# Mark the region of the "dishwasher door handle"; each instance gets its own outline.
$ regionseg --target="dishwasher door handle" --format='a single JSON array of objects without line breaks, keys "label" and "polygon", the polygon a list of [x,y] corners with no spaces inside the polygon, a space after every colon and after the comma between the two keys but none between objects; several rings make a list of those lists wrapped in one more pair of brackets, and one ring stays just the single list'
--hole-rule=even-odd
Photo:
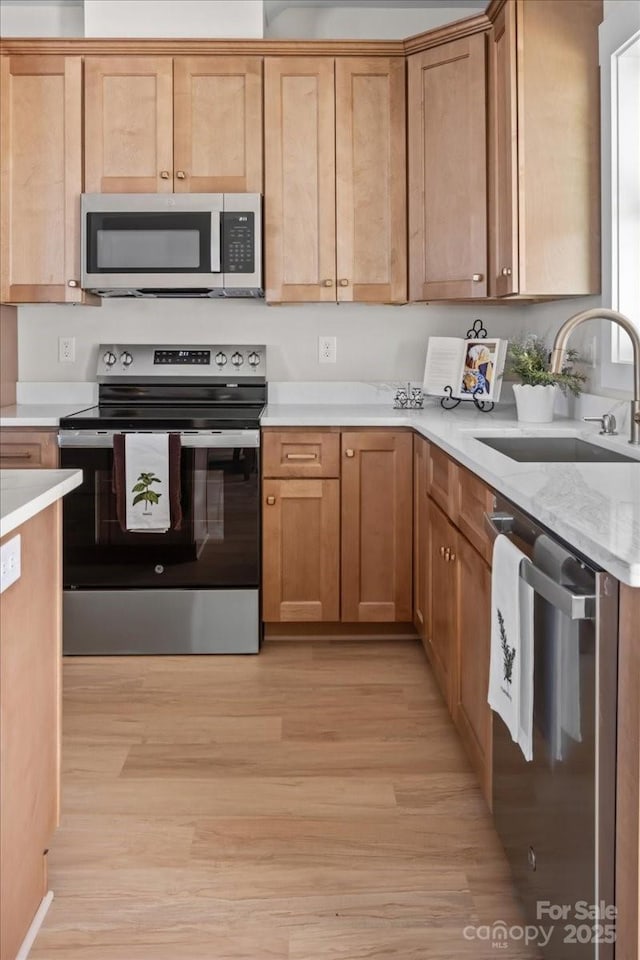
[{"label": "dishwasher door handle", "polygon": [[596,612],[596,594],[575,594],[565,587],[557,582],[537,567],[527,557],[520,562],[520,578],[553,607],[559,610],[571,620],[595,620]]},{"label": "dishwasher door handle", "polygon": [[[520,565],[520,578],[545,600],[572,620],[594,620],[596,613],[596,595],[575,594],[546,574],[528,558],[523,558]],[[500,534],[510,535],[514,525],[514,517],[506,512],[495,512],[491,514],[484,513],[485,527],[492,541]]]}]

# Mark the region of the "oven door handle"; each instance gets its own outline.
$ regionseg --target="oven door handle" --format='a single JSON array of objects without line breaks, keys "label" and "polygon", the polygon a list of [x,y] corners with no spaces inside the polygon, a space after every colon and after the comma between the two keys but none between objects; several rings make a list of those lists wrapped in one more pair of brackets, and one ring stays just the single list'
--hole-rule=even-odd
[{"label": "oven door handle", "polygon": [[[181,446],[187,448],[225,449],[234,448],[258,448],[260,444],[260,435],[259,430],[247,430],[211,432],[171,431],[167,432],[180,434]],[[61,430],[58,435],[58,444],[59,448],[90,449],[113,449],[113,438],[116,433],[135,433],[139,431],[105,431],[99,432],[87,431]],[[164,431],[140,431],[140,433],[159,432]]]}]

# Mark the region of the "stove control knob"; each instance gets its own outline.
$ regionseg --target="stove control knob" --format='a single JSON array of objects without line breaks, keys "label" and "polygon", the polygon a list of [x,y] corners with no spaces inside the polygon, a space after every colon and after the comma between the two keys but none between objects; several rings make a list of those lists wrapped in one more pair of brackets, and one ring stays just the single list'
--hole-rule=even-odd
[{"label": "stove control knob", "polygon": [[116,357],[114,353],[108,350],[103,356],[103,361],[108,367],[112,367],[116,362]]},{"label": "stove control knob", "polygon": [[237,351],[231,356],[231,361],[234,366],[239,367],[244,363],[244,359],[242,355]]},{"label": "stove control knob", "polygon": [[254,367],[258,366],[261,361],[261,356],[256,352],[254,351],[249,354],[248,359],[249,364]]},{"label": "stove control knob", "polygon": [[227,364],[227,356],[221,351],[216,354],[215,359],[216,364],[221,367]]},{"label": "stove control knob", "polygon": [[120,361],[126,368],[133,362],[133,357],[128,351],[124,351],[120,356]]}]

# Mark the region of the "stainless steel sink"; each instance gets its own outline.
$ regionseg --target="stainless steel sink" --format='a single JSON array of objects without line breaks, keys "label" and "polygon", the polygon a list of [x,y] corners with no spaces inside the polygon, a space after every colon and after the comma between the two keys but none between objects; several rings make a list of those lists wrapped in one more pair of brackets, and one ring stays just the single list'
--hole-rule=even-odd
[{"label": "stainless steel sink", "polygon": [[550,437],[475,437],[479,441],[516,461],[523,462],[578,462],[601,463],[636,463],[640,464],[640,460],[599,445],[593,444],[574,437]]}]

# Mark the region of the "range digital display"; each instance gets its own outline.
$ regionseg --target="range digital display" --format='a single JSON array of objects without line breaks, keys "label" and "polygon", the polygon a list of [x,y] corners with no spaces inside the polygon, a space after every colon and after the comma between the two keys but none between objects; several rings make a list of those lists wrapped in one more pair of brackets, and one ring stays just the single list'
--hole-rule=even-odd
[{"label": "range digital display", "polygon": [[190,365],[203,364],[209,365],[211,361],[211,351],[207,350],[181,349],[180,350],[173,349],[169,350],[154,350],[154,365],[161,364],[186,364]]}]

